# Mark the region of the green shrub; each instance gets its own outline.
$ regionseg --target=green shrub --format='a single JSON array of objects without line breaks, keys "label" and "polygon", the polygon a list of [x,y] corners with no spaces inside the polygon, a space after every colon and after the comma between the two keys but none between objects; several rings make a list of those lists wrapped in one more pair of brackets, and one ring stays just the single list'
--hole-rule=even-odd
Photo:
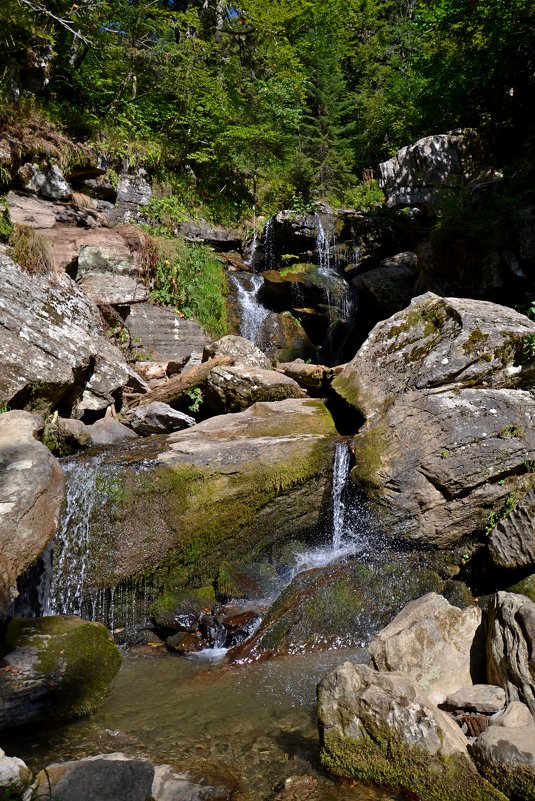
[{"label": "green shrub", "polygon": [[159,237],[156,241],[159,255],[150,277],[151,300],[158,304],[174,306],[177,311],[185,317],[193,318],[214,337],[223,336],[227,331],[226,289],[227,291],[226,275],[222,263],[207,247],[199,245],[187,245],[181,240],[171,240]]},{"label": "green shrub", "polygon": [[14,228],[10,220],[9,209],[7,203],[5,199],[0,199],[0,241],[4,241],[8,240],[12,233]]}]

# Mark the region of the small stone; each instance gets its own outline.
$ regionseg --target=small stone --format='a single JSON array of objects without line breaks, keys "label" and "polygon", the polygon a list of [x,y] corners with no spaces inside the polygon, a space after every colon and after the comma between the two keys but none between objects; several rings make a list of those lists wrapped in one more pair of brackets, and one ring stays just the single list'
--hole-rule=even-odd
[{"label": "small stone", "polygon": [[467,688],[463,688],[452,694],[448,695],[441,707],[448,711],[463,710],[471,712],[476,712],[485,715],[492,715],[502,710],[505,705],[505,691],[500,687],[489,685],[477,684]]}]

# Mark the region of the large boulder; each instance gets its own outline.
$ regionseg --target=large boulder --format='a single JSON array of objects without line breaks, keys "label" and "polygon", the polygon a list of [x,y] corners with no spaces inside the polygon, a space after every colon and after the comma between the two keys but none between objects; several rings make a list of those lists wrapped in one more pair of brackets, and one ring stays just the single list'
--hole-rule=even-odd
[{"label": "large boulder", "polygon": [[105,241],[98,244],[87,244],[82,247],[78,256],[76,279],[84,291],[95,301],[104,304],[120,304],[125,305],[146,301],[148,297],[148,291],[142,280],[139,268],[124,240],[118,242],[116,247],[110,247]]},{"label": "large boulder", "polygon": [[66,276],[34,276],[24,271],[8,257],[0,254],[0,403],[20,408],[51,410],[59,408],[63,414],[71,412],[76,416],[81,416],[87,411],[99,411],[114,403],[116,396],[128,381],[129,370],[121,353],[104,335],[100,315],[97,308],[84,293]]},{"label": "large boulder", "polygon": [[404,252],[383,260],[378,266],[356,274],[351,281],[351,285],[357,290],[365,301],[369,315],[371,306],[376,315],[380,317],[390,316],[406,307],[414,295],[414,288],[418,274],[418,262],[416,254],[412,252]]},{"label": "large boulder", "polygon": [[306,397],[305,391],[291,378],[273,370],[236,365],[216,367],[212,369],[207,378],[203,394],[204,402],[211,413],[218,414],[242,411],[256,402],[267,401],[279,401],[288,398],[299,398]]},{"label": "large boulder", "polygon": [[42,552],[56,531],[64,496],[64,482],[62,468],[46,447],[34,438],[44,427],[44,419],[39,415],[21,411],[11,411],[0,414],[0,615],[7,614],[11,603],[17,595],[16,580]]},{"label": "large boulder", "polygon": [[410,791],[412,795],[431,801],[497,801],[506,799],[479,776],[467,754],[467,740],[453,720],[422,697],[416,685],[405,675],[398,673],[379,673],[363,665],[346,662],[328,675],[318,686],[318,715],[322,745],[322,762],[329,771],[339,776],[382,784]]},{"label": "large boulder", "polygon": [[48,795],[59,801],[148,801],[152,796],[152,788],[155,771],[153,766],[146,759],[132,758],[120,753],[111,753],[88,757],[78,760],[51,764],[38,774],[36,791],[39,797]]},{"label": "large boulder", "polygon": [[429,293],[414,300],[408,308],[376,326],[354,358],[334,380],[332,386],[341,397],[365,416],[366,424],[354,440],[356,464],[351,477],[366,489],[373,507],[391,534],[444,546],[492,528],[500,518],[507,515],[532,484],[532,466],[535,455],[534,402],[530,391],[535,365],[531,344],[535,335],[535,325],[523,315],[495,304],[465,299],[443,299]]},{"label": "large boulder", "polygon": [[113,214],[114,222],[119,222],[132,223],[144,220],[144,209],[150,201],[152,194],[152,190],[150,185],[146,178],[146,172],[142,167],[136,175],[126,173],[120,174],[116,189],[116,202]]},{"label": "large boulder", "polygon": [[420,598],[412,601],[383,629],[375,636],[369,648],[375,668],[382,671],[402,672],[418,685],[421,694],[434,704],[442,703],[448,695],[484,679],[484,638],[481,609],[474,607],[462,610],[452,605],[443,597],[435,593],[430,593]]},{"label": "large boulder", "polygon": [[234,363],[246,366],[270,370],[272,366],[270,359],[257,347],[250,341],[242,336],[232,335],[227,335],[216,341],[205,346],[203,353],[203,362],[218,356],[227,356],[231,357]]},{"label": "large boulder", "polygon": [[50,165],[42,168],[35,164],[27,163],[18,169],[18,177],[26,191],[36,194],[47,199],[58,200],[68,200],[72,195],[72,190],[61,171],[57,165]]},{"label": "large boulder", "polygon": [[169,433],[191,427],[196,423],[194,418],[174,409],[167,404],[155,401],[146,405],[137,407],[127,416],[127,420],[131,428],[138,434],[142,436],[147,436],[153,434]]},{"label": "large boulder", "polygon": [[387,196],[387,202],[390,207],[416,206],[430,202],[439,188],[465,184],[470,181],[492,179],[496,174],[488,164],[488,146],[477,132],[471,129],[459,129],[443,134],[438,134],[422,138],[415,143],[400,149],[394,157],[379,165],[379,184]]},{"label": "large boulder", "polygon": [[[291,399],[273,403],[257,403],[244,412],[216,417],[163,439],[139,440],[135,444],[116,448],[92,463],[94,480],[91,491],[84,490],[79,471],[86,472],[84,461],[78,459],[69,472],[69,492],[83,494],[75,511],[89,521],[87,569],[81,591],[90,606],[91,588],[115,587],[135,576],[140,594],[147,579],[152,592],[189,586],[205,586],[216,578],[221,562],[253,561],[288,539],[308,536],[318,531],[328,498],[336,433],[330,414],[319,400]],[[75,568],[69,560],[76,551],[71,527],[58,539],[55,553],[57,594],[64,593],[66,607],[60,599],[53,608],[68,611],[68,585]],[[115,594],[115,626],[121,618],[119,595]]]},{"label": "large boulder", "polygon": [[505,689],[508,702],[520,701],[526,704],[535,717],[535,603],[524,596],[512,593],[498,592],[494,597],[490,606],[488,615],[487,658],[488,681]]},{"label": "large boulder", "polygon": [[40,721],[50,723],[63,721],[89,714],[100,704],[121,664],[121,656],[108,630],[101,624],[82,620],[76,617],[46,617],[34,619],[13,618],[7,628],[4,640],[0,647],[1,660],[0,679],[0,728],[4,729]]}]

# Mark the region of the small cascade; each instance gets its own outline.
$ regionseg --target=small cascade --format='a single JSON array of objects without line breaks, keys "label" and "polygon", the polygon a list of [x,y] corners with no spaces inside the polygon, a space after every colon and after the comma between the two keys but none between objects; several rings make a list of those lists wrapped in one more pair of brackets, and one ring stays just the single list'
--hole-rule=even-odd
[{"label": "small cascade", "polygon": [[240,335],[259,346],[259,337],[262,324],[269,312],[258,300],[258,296],[263,284],[263,278],[261,274],[243,272],[231,274],[231,279],[237,291],[237,296],[240,324]]},{"label": "small cascade", "polygon": [[331,538],[328,544],[298,555],[296,561],[296,573],[315,567],[324,567],[345,557],[359,553],[365,550],[367,544],[368,522],[365,508],[361,502],[351,496],[352,487],[349,476],[351,459],[351,452],[347,441],[337,443],[333,463],[332,494]]},{"label": "small cascade", "polygon": [[335,251],[334,258],[331,252],[336,247],[336,236],[334,232],[327,233],[320,214],[316,213],[316,225],[317,231],[316,246],[319,262],[319,273],[327,280],[328,284],[325,288],[326,303],[336,309],[338,318],[344,320],[350,319],[355,311],[355,300],[353,294],[345,281],[339,273],[339,261]]},{"label": "small cascade", "polygon": [[270,218],[267,222],[263,232],[264,242],[264,253],[265,269],[267,270],[276,269],[275,246],[273,224],[273,218]]},{"label": "small cascade", "polygon": [[66,479],[66,509],[52,546],[53,556],[52,576],[44,610],[45,615],[61,614],[66,615],[82,615],[85,581],[89,558],[90,524],[92,511],[97,499],[97,491],[96,487],[99,457],[97,455],[89,464],[85,461],[83,469],[79,470],[76,461],[64,463],[63,467]]}]

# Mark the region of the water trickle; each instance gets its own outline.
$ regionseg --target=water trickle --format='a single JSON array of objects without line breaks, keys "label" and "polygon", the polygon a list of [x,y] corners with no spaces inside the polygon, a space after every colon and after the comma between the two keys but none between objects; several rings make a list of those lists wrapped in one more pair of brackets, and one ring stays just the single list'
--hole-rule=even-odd
[{"label": "water trickle", "polygon": [[263,278],[261,274],[243,272],[231,274],[231,279],[237,291],[237,297],[240,325],[240,335],[258,345],[261,326],[269,312],[258,300],[258,296],[263,284]]},{"label": "water trickle", "polygon": [[96,485],[99,461],[101,457],[96,456],[80,470],[76,462],[66,462],[63,466],[66,479],[66,510],[53,543],[53,567],[49,591],[44,610],[45,615],[61,614],[66,615],[82,615],[86,573],[88,569],[91,514],[97,499]]},{"label": "water trickle", "polygon": [[275,249],[275,245],[273,225],[273,218],[270,218],[266,224],[263,235],[264,237],[264,256],[265,266],[267,270],[276,269]]},{"label": "water trickle", "polygon": [[351,458],[351,453],[348,443],[344,441],[337,443],[333,462],[332,495],[331,540],[326,545],[312,549],[297,556],[295,573],[315,567],[324,567],[344,558],[363,552],[366,548],[369,529],[369,522],[366,510],[362,502],[351,496],[351,483],[349,477]]},{"label": "water trickle", "polygon": [[346,320],[350,319],[355,311],[355,300],[353,294],[347,284],[338,271],[340,266],[336,246],[336,237],[334,230],[327,232],[320,214],[316,212],[316,227],[317,231],[316,242],[316,249],[318,254],[319,264],[318,273],[326,279],[325,295],[326,303],[336,309],[339,319]]}]

